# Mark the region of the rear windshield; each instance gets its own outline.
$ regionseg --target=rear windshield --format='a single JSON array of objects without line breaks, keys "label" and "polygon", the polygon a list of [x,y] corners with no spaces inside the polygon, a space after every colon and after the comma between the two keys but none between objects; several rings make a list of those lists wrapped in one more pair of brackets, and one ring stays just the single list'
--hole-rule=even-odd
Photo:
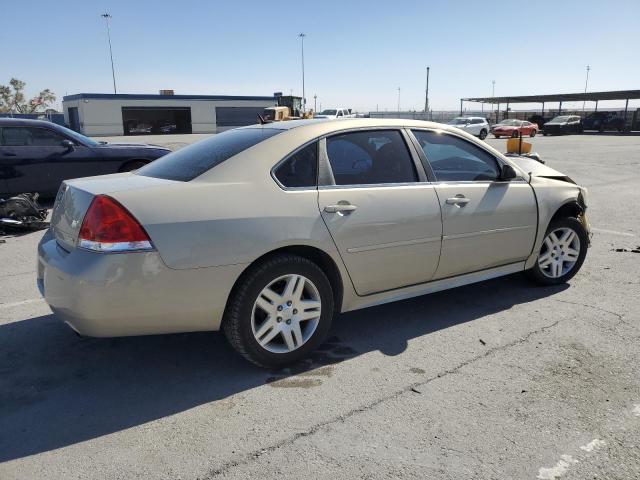
[{"label": "rear windshield", "polygon": [[241,128],[227,131],[190,145],[160,158],[138,170],[136,174],[152,177],[180,181],[189,181],[200,175],[235,155],[283,131],[279,129],[255,128]]}]

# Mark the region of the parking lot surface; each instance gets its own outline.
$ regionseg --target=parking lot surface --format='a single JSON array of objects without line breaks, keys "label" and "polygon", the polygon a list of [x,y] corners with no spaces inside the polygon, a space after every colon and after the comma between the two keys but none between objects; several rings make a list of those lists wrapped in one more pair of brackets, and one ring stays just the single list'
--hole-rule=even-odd
[{"label": "parking lot surface", "polygon": [[[587,135],[533,138],[534,149],[549,164],[589,188],[589,218],[595,235],[583,269],[567,286],[536,287],[517,275],[342,315],[336,318],[329,339],[312,359],[298,367],[274,372],[255,368],[234,353],[219,333],[198,333],[150,337],[106,339],[81,338],[52,316],[35,287],[35,251],[41,232],[6,238],[0,249],[0,472],[1,480],[43,478],[150,478],[159,479],[272,478],[569,479],[640,479],[640,252],[640,183],[640,136]],[[151,142],[178,147],[199,136],[154,137]],[[502,151],[507,140],[487,140]]]}]

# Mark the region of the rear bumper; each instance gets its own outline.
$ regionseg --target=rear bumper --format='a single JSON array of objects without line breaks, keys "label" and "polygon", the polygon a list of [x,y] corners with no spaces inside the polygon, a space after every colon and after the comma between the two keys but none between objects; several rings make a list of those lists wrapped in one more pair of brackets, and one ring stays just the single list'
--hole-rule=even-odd
[{"label": "rear bumper", "polygon": [[240,265],[180,270],[169,269],[162,261],[157,251],[120,254],[95,253],[78,249],[69,252],[60,247],[48,230],[38,246],[38,264],[37,283],[40,291],[56,316],[82,335],[101,337],[158,334],[219,329],[227,299],[233,285],[246,265]]}]

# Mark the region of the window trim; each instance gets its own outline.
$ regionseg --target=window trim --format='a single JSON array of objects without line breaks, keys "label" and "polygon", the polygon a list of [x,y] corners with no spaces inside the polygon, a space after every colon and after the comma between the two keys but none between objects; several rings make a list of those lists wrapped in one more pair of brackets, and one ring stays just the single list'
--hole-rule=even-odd
[{"label": "window trim", "polygon": [[[406,133],[406,128],[402,126],[383,126],[375,127],[368,126],[343,129],[322,135],[319,139],[319,158],[318,189],[333,189],[373,188],[401,186],[420,185],[430,183],[418,156],[410,136]],[[416,174],[418,180],[411,182],[380,183],[364,184],[336,185],[333,173],[327,151],[326,142],[327,138],[350,133],[374,131],[383,131],[390,130],[399,132],[406,147]]]},{"label": "window trim", "polygon": [[[419,127],[409,127],[407,129],[413,140],[418,148],[418,153],[426,171],[430,171],[433,179],[432,184],[473,184],[475,185],[484,183],[489,184],[520,183],[528,183],[523,177],[519,175],[515,178],[511,180],[466,180],[452,181],[438,180],[427,158],[426,154],[420,145],[416,137],[413,133],[414,130],[453,136],[472,144],[479,148],[493,158],[501,169],[508,163],[483,146],[470,141],[466,138],[458,133],[442,129]],[[516,172],[520,171],[516,168]]]},{"label": "window trim", "polygon": [[[280,160],[271,168],[270,175],[277,185],[284,191],[294,191],[317,190],[319,182],[320,172],[320,138],[315,138],[298,147]],[[281,165],[285,163],[293,156],[315,142],[316,142],[316,180],[314,186],[292,187],[288,187],[282,184],[276,175],[276,171]]]}]

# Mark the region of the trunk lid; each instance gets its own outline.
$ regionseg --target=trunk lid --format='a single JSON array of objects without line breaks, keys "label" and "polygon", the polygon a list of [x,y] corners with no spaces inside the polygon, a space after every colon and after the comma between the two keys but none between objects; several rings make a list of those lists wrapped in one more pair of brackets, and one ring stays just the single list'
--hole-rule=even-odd
[{"label": "trunk lid", "polygon": [[67,251],[76,248],[78,235],[85,215],[94,197],[101,194],[108,195],[113,193],[135,189],[142,189],[177,183],[173,181],[135,175],[130,173],[107,175],[64,181],[59,190],[53,207],[50,225],[51,230],[58,243]]}]

